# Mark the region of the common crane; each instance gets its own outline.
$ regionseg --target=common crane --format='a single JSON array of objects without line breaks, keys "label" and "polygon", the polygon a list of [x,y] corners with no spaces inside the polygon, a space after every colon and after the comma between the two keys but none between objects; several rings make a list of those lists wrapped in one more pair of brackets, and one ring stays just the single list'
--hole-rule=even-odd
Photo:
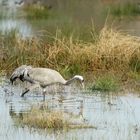
[{"label": "common crane", "polygon": [[15,69],[10,78],[11,83],[12,83],[18,78],[22,81],[26,81],[32,84],[32,86],[30,86],[30,87],[26,89],[26,91],[21,94],[21,97],[24,97],[25,94],[36,87],[40,86],[41,87],[43,88],[43,92],[44,98],[45,100],[45,90],[46,92],[45,88],[50,85],[56,84],[58,83],[64,85],[68,85],[72,83],[72,82],[76,80],[80,81],[80,82],[84,88],[84,79],[83,77],[79,75],[75,75],[74,77],[69,80],[65,80],[61,75],[60,73],[55,70],[47,68],[43,68],[37,67],[35,68],[30,66],[24,65],[21,66],[16,69]]}]

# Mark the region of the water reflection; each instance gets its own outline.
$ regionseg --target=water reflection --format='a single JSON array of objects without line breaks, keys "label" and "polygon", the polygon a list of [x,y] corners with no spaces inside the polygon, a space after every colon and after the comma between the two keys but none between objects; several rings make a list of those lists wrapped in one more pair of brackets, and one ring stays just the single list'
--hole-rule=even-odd
[{"label": "water reflection", "polygon": [[[80,92],[79,90],[70,92],[70,89],[65,89],[63,93],[59,92],[59,93],[56,92],[52,94],[51,93],[46,96],[46,102],[48,106],[47,107],[52,110],[62,110],[66,112],[71,113],[80,118],[82,116],[86,123],[90,124],[97,127],[97,129],[77,129],[66,131],[58,132],[42,131],[33,129],[29,129],[26,127],[23,128],[19,126],[15,126],[15,121],[14,121],[16,117],[20,117],[22,119],[24,113],[28,113],[33,105],[37,105],[43,107],[44,102],[42,102],[42,95],[39,93],[36,94],[34,93],[27,94],[25,99],[20,97],[21,89],[20,87],[16,86],[12,89],[14,95],[8,94],[10,95],[6,95],[10,90],[10,84],[0,89],[0,104],[1,102],[0,115],[1,118],[0,123],[0,139],[10,139],[11,137],[15,139],[23,139],[23,135],[27,140],[38,139],[44,140],[47,139],[80,139],[78,140],[85,139],[92,139],[105,140],[112,139],[116,140],[120,139],[129,140],[127,139],[135,140],[139,140],[140,136],[140,118],[139,116],[140,112],[139,108],[140,104],[140,98],[136,95],[130,94],[130,93],[123,96],[119,95],[109,94],[103,94],[105,93],[99,94],[87,93],[85,94]],[[9,87],[9,90],[5,94],[4,89]]]},{"label": "water reflection", "polygon": [[4,20],[0,21],[0,31],[5,32],[3,33],[13,30],[17,30],[20,36],[27,37],[31,37],[33,34],[31,25],[26,22],[26,20],[22,19],[21,20],[9,19],[2,19]]}]

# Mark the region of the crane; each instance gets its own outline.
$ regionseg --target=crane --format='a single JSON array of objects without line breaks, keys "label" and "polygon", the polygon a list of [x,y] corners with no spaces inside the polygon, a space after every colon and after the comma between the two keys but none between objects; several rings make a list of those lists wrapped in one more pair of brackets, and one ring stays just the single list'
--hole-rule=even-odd
[{"label": "crane", "polygon": [[36,87],[40,86],[43,90],[44,99],[45,101],[45,97],[46,87],[50,85],[57,84],[57,83],[63,85],[68,85],[72,83],[73,81],[78,80],[84,88],[84,80],[83,76],[79,75],[75,75],[75,76],[68,80],[65,80],[59,72],[55,70],[48,68],[33,67],[31,66],[23,65],[15,69],[10,78],[11,83],[13,84],[13,83],[18,77],[22,82],[26,81],[32,84],[31,86],[24,91],[21,95],[21,97],[24,97],[25,94],[30,91]]}]

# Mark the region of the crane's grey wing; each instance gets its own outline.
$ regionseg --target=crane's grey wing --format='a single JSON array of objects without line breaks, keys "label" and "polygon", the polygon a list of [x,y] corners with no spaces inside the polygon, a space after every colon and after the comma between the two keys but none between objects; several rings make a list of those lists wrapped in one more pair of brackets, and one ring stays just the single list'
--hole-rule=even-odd
[{"label": "crane's grey wing", "polygon": [[32,84],[33,84],[37,83],[28,75],[24,76],[23,75],[23,80],[28,82]]}]

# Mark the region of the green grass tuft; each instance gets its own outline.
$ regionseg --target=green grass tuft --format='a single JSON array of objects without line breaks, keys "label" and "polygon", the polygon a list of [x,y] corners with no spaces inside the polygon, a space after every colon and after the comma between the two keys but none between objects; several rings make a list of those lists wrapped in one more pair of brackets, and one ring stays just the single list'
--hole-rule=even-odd
[{"label": "green grass tuft", "polygon": [[106,76],[99,77],[96,81],[96,82],[91,88],[91,90],[108,91],[117,91],[119,88],[118,80],[113,76],[111,75],[104,75]]},{"label": "green grass tuft", "polygon": [[111,13],[116,16],[131,16],[134,15],[132,16],[140,15],[140,9],[138,4],[136,3],[124,3],[126,4],[122,4],[112,5],[110,9]]},{"label": "green grass tuft", "polygon": [[140,52],[138,52],[136,56],[136,54],[133,55],[130,61],[130,67],[132,70],[132,71],[136,72],[140,72]]}]

